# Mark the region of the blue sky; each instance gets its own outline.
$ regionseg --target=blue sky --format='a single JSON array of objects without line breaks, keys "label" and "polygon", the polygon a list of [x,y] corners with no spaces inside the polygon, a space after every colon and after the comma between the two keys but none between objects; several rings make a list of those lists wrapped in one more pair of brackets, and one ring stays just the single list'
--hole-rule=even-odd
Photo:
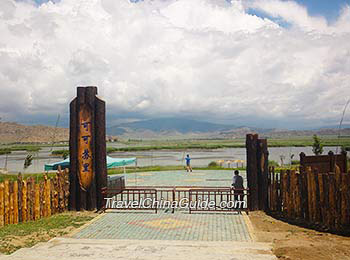
[{"label": "blue sky", "polygon": [[327,18],[327,20],[331,22],[335,20],[339,15],[339,13],[342,7],[346,4],[350,4],[350,0],[296,0],[296,2],[305,6],[306,6],[310,15],[321,15]]}]

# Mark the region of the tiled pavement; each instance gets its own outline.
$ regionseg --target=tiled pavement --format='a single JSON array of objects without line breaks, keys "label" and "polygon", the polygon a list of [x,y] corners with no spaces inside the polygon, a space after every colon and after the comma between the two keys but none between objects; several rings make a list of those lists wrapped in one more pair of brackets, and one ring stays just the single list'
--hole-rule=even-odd
[{"label": "tiled pavement", "polygon": [[[242,215],[231,213],[205,213],[189,214],[188,212],[176,211],[174,214],[161,212],[157,214],[153,213],[109,211],[109,212],[82,230],[73,237],[78,238],[101,239],[129,239],[152,240],[187,240],[210,241],[250,241],[250,236],[246,224]],[[197,171],[190,172],[182,171],[144,172],[125,175],[127,186],[150,185],[162,185],[171,186],[175,185],[184,186],[209,186],[230,187],[232,180],[232,171],[219,171],[215,170]],[[245,177],[245,172],[241,172],[242,176]]]},{"label": "tiled pavement", "polygon": [[[233,171],[229,170],[195,170],[192,172],[187,172],[184,170],[179,170],[175,171],[169,171],[147,172],[141,172],[135,173],[125,174],[126,185],[129,186],[209,186],[230,187],[232,183],[233,175]],[[244,179],[245,186],[246,184],[246,175],[245,171],[239,172]],[[113,175],[109,175],[113,178]]]},{"label": "tiled pavement", "polygon": [[187,240],[210,241],[250,241],[250,236],[246,224],[242,215],[231,213],[210,213],[190,214],[186,212],[162,213],[120,212],[109,212],[91,224],[87,226],[73,237],[77,238],[110,239],[129,239],[152,240]]}]

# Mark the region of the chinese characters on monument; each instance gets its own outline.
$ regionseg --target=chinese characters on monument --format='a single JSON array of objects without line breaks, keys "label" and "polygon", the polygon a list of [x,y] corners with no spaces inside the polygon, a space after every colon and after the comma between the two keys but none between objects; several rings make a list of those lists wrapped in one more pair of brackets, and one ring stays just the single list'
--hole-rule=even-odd
[{"label": "chinese characters on monument", "polygon": [[93,179],[93,166],[92,145],[92,129],[91,116],[91,112],[88,106],[83,106],[79,113],[79,130],[78,157],[79,165],[79,179],[81,188],[86,191],[90,186]]}]

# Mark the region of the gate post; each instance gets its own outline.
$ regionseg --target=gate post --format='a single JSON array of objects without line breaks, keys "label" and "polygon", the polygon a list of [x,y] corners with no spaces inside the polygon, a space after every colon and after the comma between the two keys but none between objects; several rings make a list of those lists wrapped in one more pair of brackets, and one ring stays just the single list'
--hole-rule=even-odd
[{"label": "gate post", "polygon": [[249,190],[248,205],[250,210],[257,210],[259,207],[258,183],[257,160],[257,145],[258,135],[256,134],[247,134],[246,137],[246,149],[247,163],[246,170],[247,178],[247,182]]},{"label": "gate post", "polygon": [[105,114],[105,102],[96,97],[97,93],[97,87],[77,87],[77,96],[70,104],[70,136],[69,140],[70,158],[70,168],[69,177],[70,183],[69,206],[70,210],[92,210],[101,208],[103,201],[102,188],[107,185],[106,147]]},{"label": "gate post", "polygon": [[267,206],[268,200],[268,158],[267,139],[258,139],[258,134],[247,134],[246,139],[246,145],[247,165],[246,169],[248,186],[250,195],[248,200],[249,210],[265,210]]}]

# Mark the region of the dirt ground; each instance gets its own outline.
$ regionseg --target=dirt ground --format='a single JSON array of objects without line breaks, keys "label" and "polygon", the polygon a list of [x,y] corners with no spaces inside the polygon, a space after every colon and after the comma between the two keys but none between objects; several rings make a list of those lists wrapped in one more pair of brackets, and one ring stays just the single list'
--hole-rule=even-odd
[{"label": "dirt ground", "polygon": [[[40,221],[34,221],[16,225],[15,224],[6,226],[0,229],[0,254],[9,254],[23,247],[31,247],[40,242],[45,242],[50,240],[51,238],[59,236],[69,236],[84,224],[96,216],[98,215],[93,212],[86,211],[84,212],[68,212],[55,215],[49,218],[43,219]],[[53,225],[49,226],[51,221],[58,222]],[[66,217],[63,219],[60,217]]]},{"label": "dirt ground", "polygon": [[256,232],[255,234],[258,240],[262,242],[269,242],[273,243],[273,253],[280,259],[290,259],[295,260],[299,259],[314,260],[330,260],[328,259],[341,260],[350,259],[350,237],[345,237],[316,231],[292,225],[275,219],[262,212],[256,211],[258,212],[250,212],[249,215],[251,221]]}]

